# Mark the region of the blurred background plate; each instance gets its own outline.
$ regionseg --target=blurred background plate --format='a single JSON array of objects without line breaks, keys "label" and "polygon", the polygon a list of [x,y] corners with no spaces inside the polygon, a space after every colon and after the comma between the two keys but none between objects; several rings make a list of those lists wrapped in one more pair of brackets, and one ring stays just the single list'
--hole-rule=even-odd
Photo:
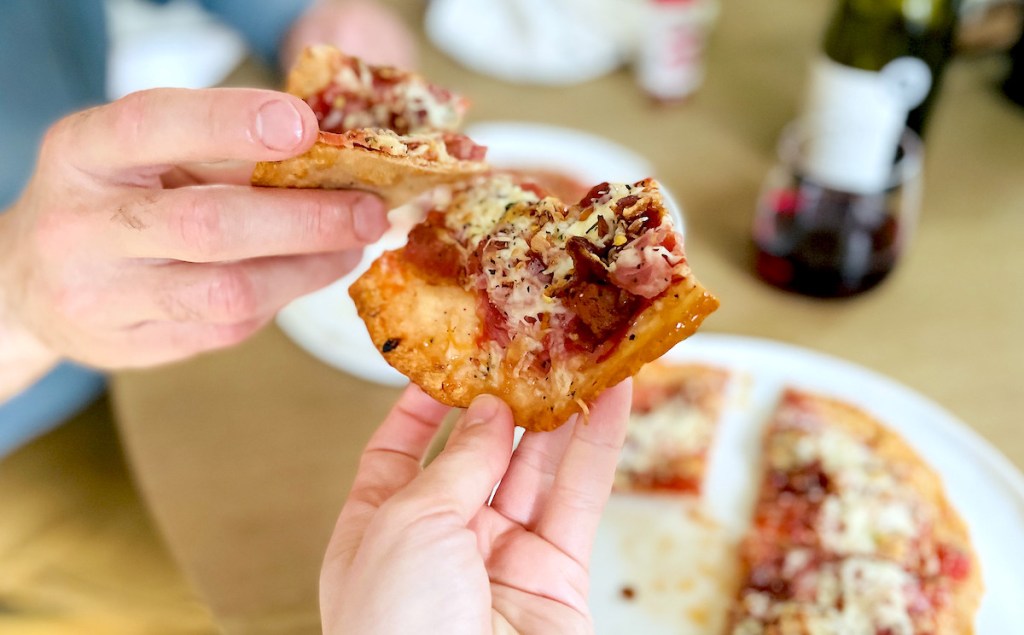
[{"label": "blurred background plate", "polygon": [[[378,243],[367,248],[360,264],[353,272],[326,288],[296,300],[282,310],[277,317],[277,324],[294,342],[324,363],[369,381],[394,386],[404,385],[408,380],[388,365],[374,347],[347,293],[348,287],[383,252],[403,245],[409,228],[418,220],[418,211],[410,205],[391,212],[392,227]],[[603,181],[636,181],[655,175],[651,163],[630,149],[604,138],[573,129],[521,122],[495,122],[478,124],[467,128],[466,133],[476,141],[488,147],[488,160],[493,166],[526,172],[539,171],[577,181],[585,190]],[[679,230],[683,230],[682,209],[669,191],[665,191],[666,203]]]},{"label": "blurred background plate", "polygon": [[840,398],[863,408],[899,434],[940,474],[950,501],[967,523],[980,560],[986,589],[976,623],[979,634],[1017,633],[1024,622],[1024,578],[1019,574],[1024,558],[1024,476],[1002,455],[957,418],[923,396],[889,378],[842,360],[798,347],[755,338],[700,333],[670,351],[664,359],[675,361],[698,361],[727,369],[735,373],[718,434],[711,452],[702,509],[674,496],[613,495],[603,520],[594,549],[590,602],[599,633],[606,635],[629,633],[714,634],[734,589],[733,546],[745,530],[760,476],[758,469],[761,428],[771,414],[784,387],[792,386]]}]

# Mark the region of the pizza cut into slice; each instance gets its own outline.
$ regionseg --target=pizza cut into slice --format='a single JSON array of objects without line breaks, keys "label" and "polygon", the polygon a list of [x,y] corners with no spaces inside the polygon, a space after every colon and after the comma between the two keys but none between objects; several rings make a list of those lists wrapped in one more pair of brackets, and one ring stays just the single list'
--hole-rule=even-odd
[{"label": "pizza cut into slice", "polygon": [[389,67],[371,66],[330,46],[316,46],[305,50],[290,73],[287,82],[287,91],[305,100],[317,116],[320,127],[319,139],[311,149],[302,155],[282,161],[257,163],[251,182],[259,186],[338,189],[356,188],[375,192],[395,208],[426,190],[488,171],[484,161],[486,149],[456,131],[469,104],[465,99],[427,81],[417,74]]},{"label": "pizza cut into slice", "polygon": [[657,491],[690,494],[700,494],[703,482],[707,455],[715,436],[729,378],[729,371],[701,364],[656,361],[643,367],[634,379],[633,402],[626,439],[616,472],[615,487],[621,491]]},{"label": "pizza cut into slice", "polygon": [[533,186],[522,186],[507,175],[481,177],[454,188],[450,200],[428,213],[426,220],[412,230],[405,248],[383,254],[349,289],[370,336],[387,361],[440,402],[463,408],[478,394],[496,394],[509,404],[518,423],[531,430],[549,430],[558,426],[606,388],[630,376],[696,330],[719,303],[693,276],[655,180],[596,186],[576,205],[566,205]]},{"label": "pizza cut into slice", "polygon": [[859,633],[874,635],[961,635],[971,633],[982,590],[979,566],[964,524],[946,499],[938,477],[901,438],[861,410],[839,401],[792,390],[786,392],[766,434],[763,451],[765,470],[751,530],[741,546],[741,560],[746,573],[733,614],[732,635]]}]

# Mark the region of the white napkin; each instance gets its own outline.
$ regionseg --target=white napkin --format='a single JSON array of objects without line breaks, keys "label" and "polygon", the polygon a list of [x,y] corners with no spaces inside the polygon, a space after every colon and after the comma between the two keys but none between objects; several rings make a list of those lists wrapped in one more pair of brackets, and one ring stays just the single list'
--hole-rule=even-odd
[{"label": "white napkin", "polygon": [[235,31],[218,21],[193,0],[177,0],[161,5],[135,0],[106,0],[106,10],[110,41],[107,92],[109,98],[115,99],[134,91],[156,87],[202,88],[217,85],[244,59],[247,49],[243,38]]},{"label": "white napkin", "polygon": [[433,43],[460,63],[475,71],[512,82],[553,85],[573,84],[589,80],[616,69],[628,59],[634,49],[642,23],[643,12],[636,9],[643,4],[638,0],[431,0],[426,15],[426,31]]}]

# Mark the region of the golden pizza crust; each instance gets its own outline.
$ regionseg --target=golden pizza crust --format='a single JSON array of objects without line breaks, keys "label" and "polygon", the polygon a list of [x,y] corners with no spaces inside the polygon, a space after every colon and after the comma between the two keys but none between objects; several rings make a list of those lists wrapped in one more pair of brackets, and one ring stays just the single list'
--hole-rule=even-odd
[{"label": "golden pizza crust", "polygon": [[663,387],[669,389],[680,387],[688,402],[716,418],[719,414],[730,373],[720,368],[697,363],[678,363],[660,360],[645,365],[635,376],[635,386],[645,384],[654,387]]},{"label": "golden pizza crust", "polygon": [[404,261],[400,252],[386,252],[350,287],[350,293],[376,347],[389,363],[440,402],[457,407],[466,407],[479,394],[495,394],[509,404],[518,425],[535,432],[555,429],[581,410],[581,404],[594,400],[603,390],[635,374],[642,365],[657,358],[696,330],[705,317],[718,307],[718,301],[691,276],[674,285],[637,317],[622,341],[605,360],[595,364],[586,356],[574,356],[565,370],[552,369],[551,373],[569,372],[569,389],[559,389],[549,376],[524,371],[517,375],[500,365],[501,356],[479,345],[484,327],[478,314],[476,296],[457,285],[431,282],[414,266]]},{"label": "golden pizza crust", "polygon": [[346,57],[341,51],[331,46],[322,45],[309,47],[304,49],[288,74],[286,82],[286,92],[304,99],[319,94],[328,86],[344,64]]},{"label": "golden pizza crust", "polygon": [[902,437],[859,408],[839,400],[790,389],[783,397],[784,401],[795,401],[819,413],[823,421],[863,442],[889,465],[899,472],[901,479],[936,509],[935,539],[959,549],[970,558],[970,577],[955,584],[951,600],[937,615],[938,628],[935,635],[971,635],[974,631],[974,617],[979,605],[983,590],[980,563],[970,541],[966,525],[946,498],[940,478],[907,443]]},{"label": "golden pizza crust", "polygon": [[377,194],[393,209],[438,186],[456,182],[487,171],[488,167],[484,162],[455,160],[448,162],[435,161],[414,157],[394,157],[380,151],[357,147],[350,147],[326,141],[321,133],[321,139],[308,151],[300,156],[276,162],[259,162],[251,178],[252,185],[261,186],[295,188],[357,189]]}]

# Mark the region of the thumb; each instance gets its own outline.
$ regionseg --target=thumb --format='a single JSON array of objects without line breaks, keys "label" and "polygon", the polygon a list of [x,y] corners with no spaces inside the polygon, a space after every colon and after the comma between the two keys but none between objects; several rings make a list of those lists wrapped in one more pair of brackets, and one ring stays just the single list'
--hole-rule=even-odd
[{"label": "thumb", "polygon": [[453,511],[467,522],[486,504],[495,485],[503,476],[508,467],[512,451],[514,424],[508,405],[492,395],[481,395],[475,399],[456,424],[443,451],[435,459],[408,487],[394,497],[395,504],[402,505],[407,503],[419,507],[421,512]]}]

